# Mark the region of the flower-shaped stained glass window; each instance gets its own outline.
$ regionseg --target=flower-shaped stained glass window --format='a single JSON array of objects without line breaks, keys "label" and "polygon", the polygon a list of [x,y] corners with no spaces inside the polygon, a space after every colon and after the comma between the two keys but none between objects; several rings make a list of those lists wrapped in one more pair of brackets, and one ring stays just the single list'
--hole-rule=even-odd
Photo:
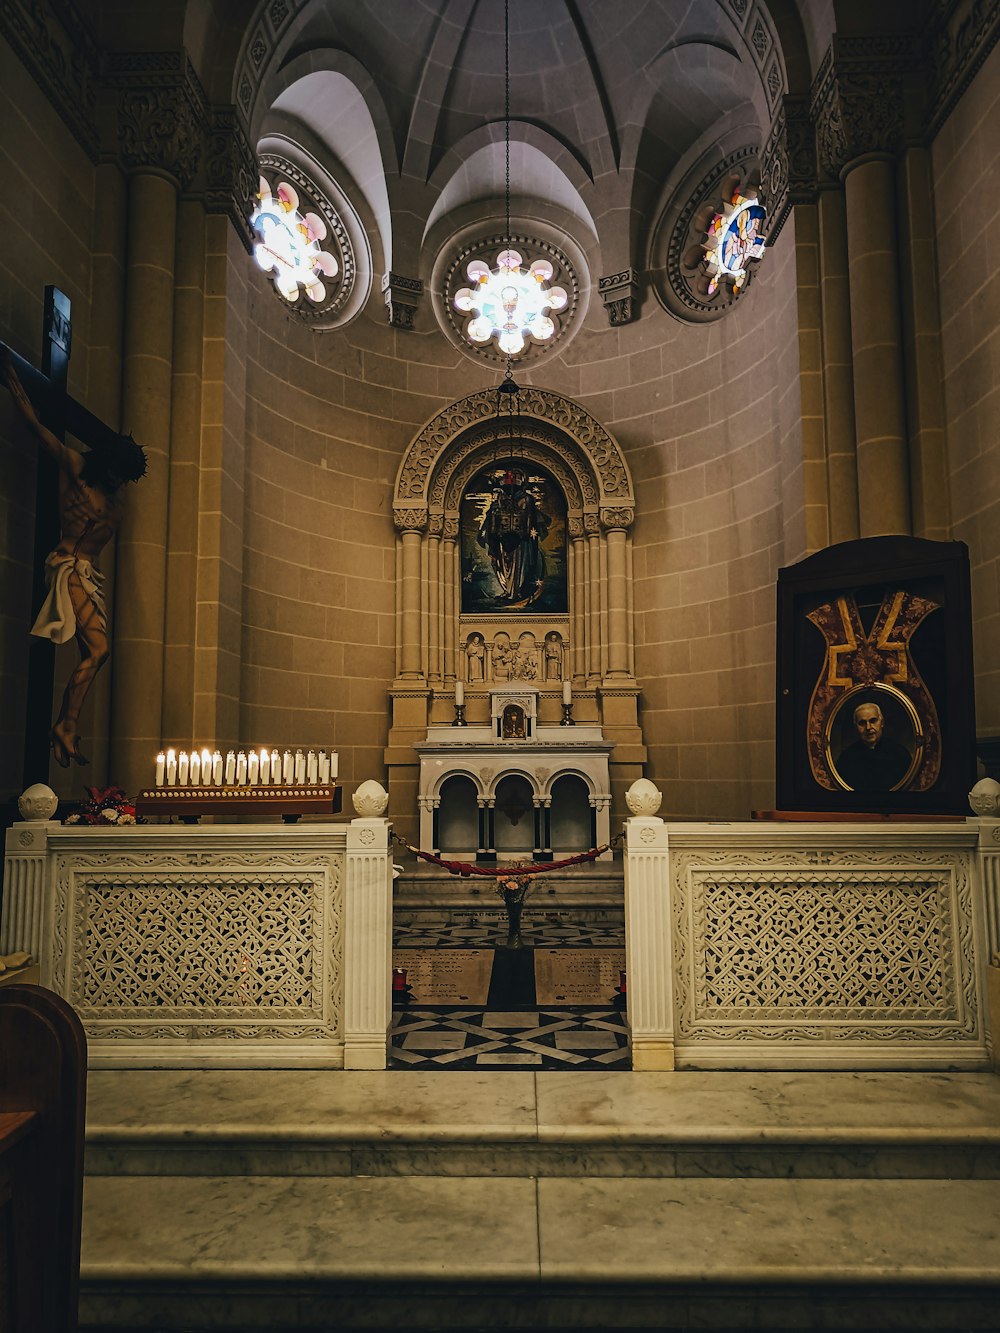
[{"label": "flower-shaped stained glass window", "polygon": [[523,351],[527,338],[543,344],[555,333],[555,324],[546,312],[562,310],[568,303],[568,294],[561,286],[546,287],[553,274],[553,266],[545,259],[536,260],[526,269],[522,268],[523,258],[517,250],[506,248],[499,253],[493,271],[483,260],[472,260],[465,270],[474,287],[460,289],[454,296],[454,305],[459,311],[473,315],[466,328],[467,337],[474,343],[485,344],[495,337],[502,353],[513,357]]},{"label": "flower-shaped stained glass window", "polygon": [[327,223],[315,212],[299,213],[299,195],[290,183],[281,180],[273,192],[267,181],[261,176],[257,204],[250,217],[250,224],[255,234],[254,257],[261,269],[272,274],[276,290],[289,302],[296,302],[303,290],[310,301],[317,303],[326,300],[327,288],[323,279],[333,279],[339,272],[338,260],[321,246],[328,234]]},{"label": "flower-shaped stained glass window", "polygon": [[713,217],[707,231],[705,261],[709,279],[707,294],[713,296],[724,278],[731,282],[734,294],[738,295],[749,274],[749,264],[763,257],[765,247],[764,230],[766,211],[754,194],[744,195],[736,188],[728,201]]}]

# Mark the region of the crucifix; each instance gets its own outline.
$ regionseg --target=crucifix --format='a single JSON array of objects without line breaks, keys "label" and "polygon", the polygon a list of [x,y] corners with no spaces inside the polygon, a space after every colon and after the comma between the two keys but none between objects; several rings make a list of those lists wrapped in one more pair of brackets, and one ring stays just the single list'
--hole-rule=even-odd
[{"label": "crucifix", "polygon": [[[32,629],[26,707],[23,779],[26,786],[47,778],[49,744],[58,763],[67,768],[71,762],[85,763],[76,731],[80,709],[95,675],[108,657],[107,620],[97,572],[90,564],[117,528],[123,510],[119,491],[125,481],[139,479],[147,469],[143,451],[131,438],[120,436],[66,393],[71,342],[70,301],[57,287],[46,287],[41,371],[0,343],[5,380],[18,412],[41,445],[36,485],[33,585],[33,604],[43,606]],[[81,659],[69,678],[55,725],[48,729],[54,678],[54,644],[76,638]],[[66,447],[63,441],[68,432],[88,448],[86,455]]]}]

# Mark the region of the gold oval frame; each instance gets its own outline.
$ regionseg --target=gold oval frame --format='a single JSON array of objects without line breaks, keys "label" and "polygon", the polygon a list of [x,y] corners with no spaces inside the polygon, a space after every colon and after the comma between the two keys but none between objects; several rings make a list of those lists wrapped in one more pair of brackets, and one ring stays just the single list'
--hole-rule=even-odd
[{"label": "gold oval frame", "polygon": [[856,685],[842,695],[828,716],[824,730],[824,753],[828,769],[840,788],[853,793],[856,789],[846,784],[839,774],[831,749],[832,732],[837,718],[850,699],[860,694],[875,691],[886,694],[902,705],[912,724],[915,740],[913,757],[910,766],[900,781],[888,790],[893,792],[905,789],[919,769],[923,759],[925,744],[925,735],[921,720],[913,703],[901,690],[883,682],[875,682],[870,684]]}]

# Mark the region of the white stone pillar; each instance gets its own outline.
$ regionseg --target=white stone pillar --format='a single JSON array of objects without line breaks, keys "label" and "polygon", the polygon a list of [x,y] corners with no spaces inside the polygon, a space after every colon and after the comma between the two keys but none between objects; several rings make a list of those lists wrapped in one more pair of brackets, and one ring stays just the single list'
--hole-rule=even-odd
[{"label": "white stone pillar", "polygon": [[672,966],[672,934],[667,827],[659,816],[630,817],[626,822],[625,871],[625,898],[627,1005],[633,1071],[674,1070],[674,990]]},{"label": "white stone pillar", "polygon": [[1000,952],[1000,819],[985,817],[979,819],[979,864],[984,902],[987,939],[986,962],[990,964]]},{"label": "white stone pillar", "polygon": [[344,962],[344,1036],[346,1069],[386,1069],[391,1008],[392,859],[389,849],[390,822],[383,818],[354,818],[347,832]]},{"label": "white stone pillar", "polygon": [[[0,922],[0,953],[7,954],[23,950],[29,953],[34,960],[42,961],[47,902],[50,896],[48,870],[48,832],[61,826],[58,821],[31,820],[13,824],[6,832],[4,875],[3,910]],[[44,972],[41,980],[48,984]]]},{"label": "white stone pillar", "polygon": [[[595,846],[602,846],[610,841],[610,815],[611,797],[609,793],[590,797],[590,804],[595,812]],[[613,860],[613,851],[609,849],[598,858],[603,861]]]}]

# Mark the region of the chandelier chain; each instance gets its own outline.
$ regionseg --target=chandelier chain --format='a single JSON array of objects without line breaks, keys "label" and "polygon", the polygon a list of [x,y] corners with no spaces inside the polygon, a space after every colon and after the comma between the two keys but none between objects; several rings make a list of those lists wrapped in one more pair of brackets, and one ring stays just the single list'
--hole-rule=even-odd
[{"label": "chandelier chain", "polygon": [[[511,247],[511,224],[510,215],[511,211],[510,194],[510,74],[509,51],[509,0],[504,0],[504,113],[505,135],[505,249]],[[512,357],[508,351],[506,358],[506,378],[512,377]]]}]

